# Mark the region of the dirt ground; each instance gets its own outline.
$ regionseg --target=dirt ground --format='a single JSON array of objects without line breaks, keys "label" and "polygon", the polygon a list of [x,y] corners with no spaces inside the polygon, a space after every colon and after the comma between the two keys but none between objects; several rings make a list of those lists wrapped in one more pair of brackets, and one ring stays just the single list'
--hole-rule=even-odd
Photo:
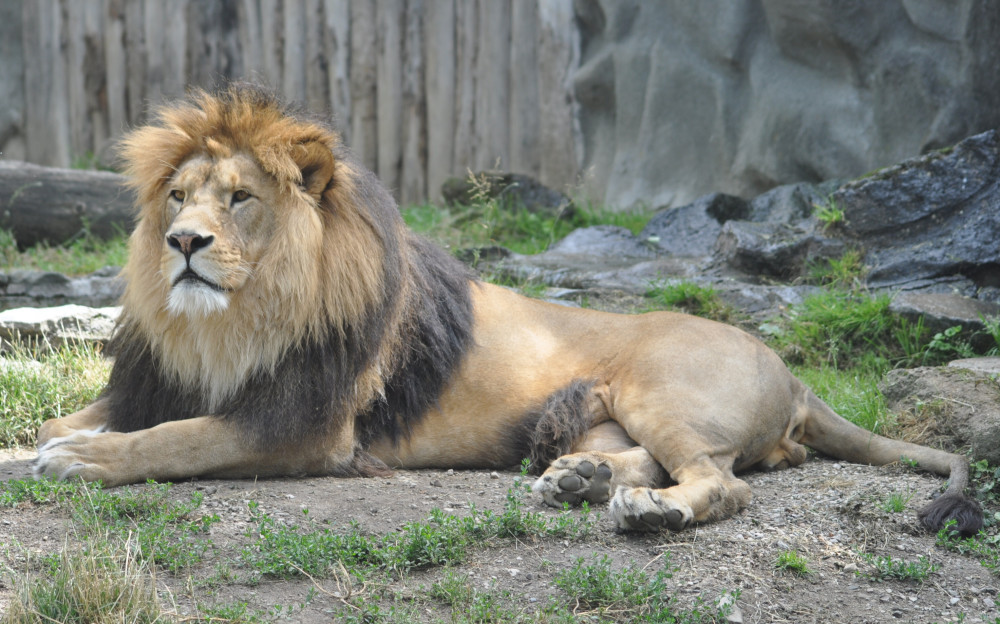
[{"label": "dirt ground", "polygon": [[[734,518],[681,532],[646,535],[616,535],[609,517],[599,517],[595,531],[582,541],[550,539],[515,541],[473,550],[468,561],[456,570],[484,589],[505,590],[520,598],[515,607],[531,612],[556,592],[551,578],[579,558],[606,553],[615,563],[654,572],[669,564],[674,570],[670,586],[687,605],[698,595],[713,602],[726,592],[740,591],[734,621],[770,623],[993,622],[1000,617],[996,604],[1000,578],[971,558],[935,547],[934,536],[919,528],[915,512],[941,487],[941,479],[902,467],[873,468],[814,457],[800,467],[773,473],[750,473],[744,476],[755,492],[751,505]],[[433,507],[461,516],[471,505],[501,512],[506,493],[518,476],[515,472],[451,471],[411,471],[384,478],[360,479],[311,478],[258,481],[193,481],[176,484],[171,495],[187,500],[195,488],[204,494],[203,509],[222,518],[210,531],[220,557],[249,540],[244,534],[251,525],[246,501],[257,500],[263,511],[282,522],[300,522],[306,507],[310,519],[338,526],[357,521],[363,531],[381,535],[399,528],[404,522],[425,520]],[[179,616],[194,614],[196,605],[248,601],[253,609],[268,610],[274,605],[296,605],[285,621],[334,622],[343,607],[336,593],[345,591],[332,580],[264,582],[253,585],[235,583],[206,590],[184,578],[161,574],[157,580],[167,601]],[[0,513],[0,566],[23,570],[24,552],[52,552],[65,540],[70,521],[59,507],[24,504]],[[875,581],[856,574],[874,571],[860,551],[911,561],[923,554],[942,567],[921,584],[910,581]],[[0,450],[0,480],[28,477],[33,452]],[[441,577],[441,569],[411,574],[392,589],[400,596],[414,595]],[[789,549],[805,557],[810,572],[806,577],[776,569],[775,559]],[[903,513],[887,513],[875,504],[898,492],[914,494]],[[0,612],[12,597],[11,577],[0,578]],[[532,498],[530,510],[556,513]],[[427,612],[428,622],[442,615]]]}]

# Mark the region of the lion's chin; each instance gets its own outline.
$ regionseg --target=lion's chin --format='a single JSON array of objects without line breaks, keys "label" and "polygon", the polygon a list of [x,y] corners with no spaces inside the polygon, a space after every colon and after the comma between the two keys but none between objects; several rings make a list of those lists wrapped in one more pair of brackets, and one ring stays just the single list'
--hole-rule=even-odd
[{"label": "lion's chin", "polygon": [[171,289],[167,303],[167,309],[170,314],[177,316],[184,315],[194,318],[205,317],[225,311],[229,305],[229,295],[204,284],[197,283],[190,280],[185,280],[177,284]]}]

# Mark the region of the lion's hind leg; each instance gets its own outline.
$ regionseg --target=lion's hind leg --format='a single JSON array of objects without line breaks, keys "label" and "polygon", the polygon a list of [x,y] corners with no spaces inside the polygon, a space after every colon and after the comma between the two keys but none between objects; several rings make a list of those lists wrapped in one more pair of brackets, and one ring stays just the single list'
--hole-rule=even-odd
[{"label": "lion's hind leg", "polygon": [[722,469],[711,458],[703,457],[690,462],[672,474],[679,484],[661,489],[648,487],[618,488],[610,504],[611,513],[620,530],[636,530],[655,531],[665,527],[677,531],[685,528],[694,522],[705,522],[729,517],[747,506],[751,499],[751,490],[748,484],[734,476],[730,469]]},{"label": "lion's hind leg", "polygon": [[556,459],[534,484],[532,489],[550,505],[560,507],[564,503],[575,505],[585,501],[592,503],[606,503],[619,487],[660,487],[666,485],[669,480],[667,473],[644,448],[637,446],[616,422],[605,422],[590,429],[585,436],[574,445],[571,453]]}]

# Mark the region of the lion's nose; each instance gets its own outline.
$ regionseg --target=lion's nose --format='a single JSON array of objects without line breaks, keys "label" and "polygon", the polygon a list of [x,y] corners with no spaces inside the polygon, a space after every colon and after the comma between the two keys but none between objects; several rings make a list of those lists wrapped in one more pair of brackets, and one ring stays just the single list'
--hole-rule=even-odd
[{"label": "lion's nose", "polygon": [[214,241],[214,235],[202,236],[198,234],[190,232],[183,231],[181,232],[173,232],[167,234],[167,242],[169,246],[180,251],[184,255],[186,259],[190,260],[191,255],[199,250],[209,246]]}]

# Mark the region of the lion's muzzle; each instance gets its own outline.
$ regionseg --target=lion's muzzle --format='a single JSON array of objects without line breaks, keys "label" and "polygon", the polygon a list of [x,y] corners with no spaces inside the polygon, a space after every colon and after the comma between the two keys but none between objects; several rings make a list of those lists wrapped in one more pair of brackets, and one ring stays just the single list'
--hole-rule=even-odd
[{"label": "lion's muzzle", "polygon": [[169,232],[166,237],[168,246],[181,252],[184,256],[188,264],[190,264],[191,257],[194,253],[211,245],[215,237],[212,235],[204,236],[188,231],[181,231],[179,232]]}]

